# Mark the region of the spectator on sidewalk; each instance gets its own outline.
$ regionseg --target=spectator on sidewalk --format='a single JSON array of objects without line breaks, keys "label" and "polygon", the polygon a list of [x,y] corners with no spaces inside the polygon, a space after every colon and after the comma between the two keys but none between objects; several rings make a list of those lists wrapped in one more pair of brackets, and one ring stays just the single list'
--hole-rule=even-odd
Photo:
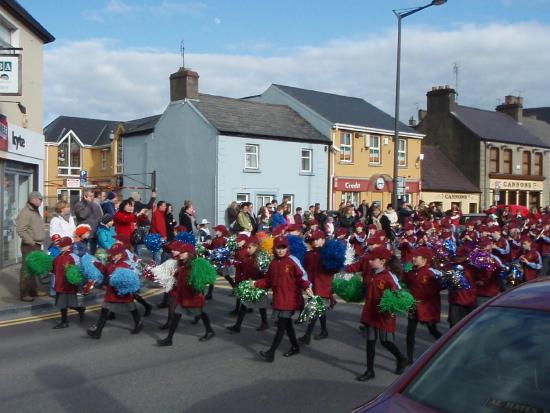
[{"label": "spectator on sidewalk", "polygon": [[[24,263],[28,254],[33,251],[41,250],[45,234],[44,222],[39,211],[43,198],[40,192],[34,191],[28,195],[28,202],[20,211],[16,219],[16,229],[17,233],[21,239],[21,246],[22,262]],[[30,302],[34,300],[34,297],[41,296],[46,294],[38,291],[38,289],[36,277],[30,277],[26,275],[25,265],[21,265],[20,276],[20,297],[21,301]]]},{"label": "spectator on sidewalk", "polygon": [[105,200],[101,203],[101,207],[103,214],[108,214],[113,216],[116,212],[115,201],[116,203],[117,198],[116,194],[113,192],[109,192],[107,195],[106,200]]},{"label": "spectator on sidewalk", "polygon": [[74,209],[77,225],[85,224],[89,225],[91,229],[89,241],[90,250],[91,254],[95,254],[97,246],[96,230],[103,215],[101,208],[94,200],[94,193],[90,190],[85,190],[82,200],[76,203]]},{"label": "spectator on sidewalk", "polygon": [[196,225],[195,224],[195,218],[194,209],[191,201],[185,199],[184,204],[180,210],[179,215],[179,224],[184,227],[186,232],[194,233]]},{"label": "spectator on sidewalk", "polygon": [[134,213],[139,214],[143,209],[152,210],[154,204],[156,200],[156,192],[152,190],[150,201],[146,204],[141,202],[141,197],[140,193],[136,191],[131,193],[131,198],[133,199],[134,203]]},{"label": "spectator on sidewalk", "polygon": [[60,238],[67,237],[72,238],[76,227],[75,223],[70,211],[70,206],[68,202],[64,200],[60,200],[62,201],[58,201],[55,207],[55,214],[50,222],[49,231],[50,238],[57,234]]}]

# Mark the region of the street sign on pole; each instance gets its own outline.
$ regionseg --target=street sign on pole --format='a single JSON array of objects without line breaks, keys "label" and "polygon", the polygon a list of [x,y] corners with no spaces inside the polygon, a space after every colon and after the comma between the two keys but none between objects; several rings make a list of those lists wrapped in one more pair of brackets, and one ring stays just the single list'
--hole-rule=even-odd
[{"label": "street sign on pole", "polygon": [[87,171],[83,170],[81,170],[80,173],[80,186],[85,187],[87,186],[88,182],[88,176]]}]

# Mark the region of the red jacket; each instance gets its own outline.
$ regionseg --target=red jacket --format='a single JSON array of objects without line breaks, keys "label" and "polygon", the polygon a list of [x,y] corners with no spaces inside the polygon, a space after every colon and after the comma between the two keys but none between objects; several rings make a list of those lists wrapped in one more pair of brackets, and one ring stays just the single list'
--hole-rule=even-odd
[{"label": "red jacket", "polygon": [[161,210],[156,209],[152,214],[150,233],[155,233],[160,234],[162,238],[166,239],[167,237],[166,216],[165,212],[159,211]]},{"label": "red jacket", "polygon": [[541,255],[535,250],[531,250],[529,251],[524,251],[521,256],[525,258],[529,263],[533,264],[537,264],[539,266],[536,268],[532,268],[528,265],[526,263],[522,263],[523,270],[524,276],[524,281],[530,281],[536,279],[540,270],[542,266],[542,262]]},{"label": "red jacket", "polygon": [[413,235],[409,236],[408,236],[403,239],[399,246],[399,250],[401,251],[401,262],[405,264],[411,262],[412,260],[414,245],[416,242],[416,237]]},{"label": "red jacket", "polygon": [[225,247],[227,243],[227,239],[225,237],[221,236],[222,237],[215,237],[212,239],[210,244],[205,244],[206,248],[211,250]]},{"label": "red jacket", "polygon": [[135,214],[122,211],[116,211],[114,218],[114,224],[115,230],[118,235],[124,235],[130,238],[135,229],[136,223],[136,218]]},{"label": "red jacket", "polygon": [[54,262],[55,284],[55,289],[56,293],[75,294],[77,293],[77,287],[69,283],[66,278],[66,270],[69,265],[72,265],[76,263],[71,255],[70,251],[66,251],[61,254],[55,258]]},{"label": "red jacket", "polygon": [[419,322],[436,323],[440,321],[441,305],[440,295],[441,285],[434,273],[427,264],[425,266],[411,270],[403,275],[403,281],[408,287],[416,300],[416,314]]},{"label": "red jacket", "polygon": [[350,237],[349,242],[352,246],[354,248],[355,254],[357,257],[361,257],[364,253],[364,247],[366,239],[366,236],[357,238],[356,234],[352,234]]},{"label": "red jacket", "polygon": [[538,242],[540,247],[540,252],[543,257],[548,256],[550,255],[550,231],[544,231],[541,236]]},{"label": "red jacket", "polygon": [[364,302],[361,318],[361,322],[366,325],[392,333],[396,331],[396,319],[391,313],[381,313],[379,310],[379,305],[382,297],[385,290],[397,290],[398,288],[393,276],[385,269],[380,272],[376,273],[371,270],[362,273],[365,287],[365,304]]},{"label": "red jacket", "polygon": [[124,257],[116,263],[110,263],[107,265],[105,277],[105,287],[104,302],[115,303],[132,303],[134,299],[134,294],[118,295],[116,291],[110,284],[110,278],[111,276],[117,268],[122,268],[131,269],[131,266],[124,262],[125,258]]},{"label": "red jacket", "polygon": [[464,275],[466,279],[470,282],[471,288],[469,289],[453,290],[449,290],[448,297],[449,303],[458,305],[467,306],[475,306],[476,302],[476,291],[475,268],[469,264],[465,263],[461,265],[464,267]]},{"label": "red jacket", "polygon": [[235,277],[235,281],[237,284],[243,281],[248,280],[256,280],[261,279],[263,275],[257,266],[256,259],[255,255],[251,256],[248,255],[242,259],[235,264],[236,270]]},{"label": "red jacket", "polygon": [[509,257],[510,261],[512,261],[517,260],[520,256],[522,252],[521,242],[522,241],[513,239],[509,239],[508,241],[510,246],[510,252]]},{"label": "red jacket", "polygon": [[259,288],[266,289],[271,288],[273,292],[272,305],[275,310],[286,311],[294,311],[299,309],[302,301],[301,291],[307,289],[310,283],[302,278],[303,274],[297,264],[288,256],[281,258],[277,257],[273,259],[266,274],[266,277],[255,282],[255,286]]},{"label": "red jacket", "polygon": [[334,272],[331,272],[324,269],[321,262],[321,256],[319,247],[309,251],[305,255],[304,266],[310,281],[313,285],[314,294],[324,298],[330,298],[332,291],[332,284]]},{"label": "red jacket", "polygon": [[[505,237],[501,237],[495,244],[499,249],[503,249],[504,250],[508,249],[508,251],[510,250],[510,246],[508,241]],[[508,262],[510,253],[509,252],[506,254],[502,254],[500,251],[494,250],[493,254],[500,258],[503,263]]]},{"label": "red jacket", "polygon": [[179,306],[186,308],[202,308],[205,304],[205,298],[204,293],[195,290],[187,282],[191,272],[191,267],[184,263],[180,262],[177,271],[175,275],[176,279],[175,291],[176,301]]},{"label": "red jacket", "polygon": [[477,280],[477,296],[482,297],[494,297],[500,293],[500,286],[499,273],[501,269],[500,265],[496,265],[496,269],[487,270],[479,268],[475,268],[475,277]]}]

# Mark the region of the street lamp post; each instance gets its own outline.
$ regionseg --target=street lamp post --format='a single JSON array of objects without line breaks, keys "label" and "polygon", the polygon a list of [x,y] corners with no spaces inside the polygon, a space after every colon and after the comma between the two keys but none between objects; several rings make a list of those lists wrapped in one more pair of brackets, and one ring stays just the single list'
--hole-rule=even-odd
[{"label": "street lamp post", "polygon": [[396,71],[395,113],[394,134],[394,154],[393,183],[392,202],[394,209],[398,210],[398,188],[399,166],[399,154],[398,150],[399,146],[399,121],[400,99],[400,76],[401,54],[401,23],[402,19],[429,7],[443,5],[448,0],[434,0],[426,5],[414,8],[394,10],[393,11],[398,20],[397,60]]}]

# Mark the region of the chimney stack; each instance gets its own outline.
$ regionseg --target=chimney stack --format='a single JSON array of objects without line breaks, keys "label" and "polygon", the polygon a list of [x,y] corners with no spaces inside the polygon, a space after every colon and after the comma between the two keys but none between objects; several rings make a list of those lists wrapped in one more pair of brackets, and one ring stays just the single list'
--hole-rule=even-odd
[{"label": "chimney stack", "polygon": [[199,77],[198,73],[180,66],[178,71],[170,75],[170,102],[186,99],[198,99],[198,81]]},{"label": "chimney stack", "polygon": [[[432,87],[432,90],[427,93],[427,113],[443,113],[450,112],[451,106],[455,101],[456,93],[454,89],[447,85],[443,86],[436,86]],[[423,119],[419,115],[419,120]]]},{"label": "chimney stack", "polygon": [[411,116],[408,123],[410,124],[408,125],[412,127],[416,126],[417,122],[416,124],[416,121],[413,116]]},{"label": "chimney stack", "polygon": [[523,97],[518,96],[506,95],[505,98],[504,103],[497,106],[496,111],[504,113],[512,117],[518,124],[522,124],[523,118]]}]

